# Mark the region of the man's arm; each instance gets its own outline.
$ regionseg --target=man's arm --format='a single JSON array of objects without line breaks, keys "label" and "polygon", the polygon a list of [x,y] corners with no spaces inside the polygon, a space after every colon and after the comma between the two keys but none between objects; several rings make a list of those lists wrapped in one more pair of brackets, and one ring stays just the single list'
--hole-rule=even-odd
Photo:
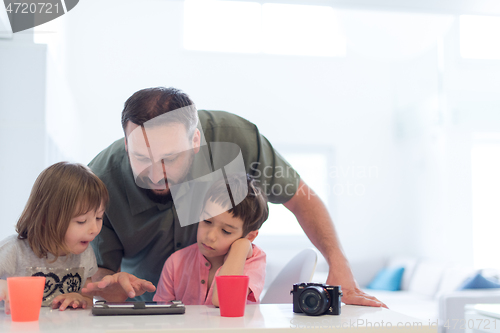
[{"label": "man's arm", "polygon": [[98,267],[98,269],[96,273],[92,276],[92,281],[93,283],[101,281],[104,277],[108,275],[112,275],[116,273],[117,272],[112,271],[112,270],[100,267]]},{"label": "man's arm", "polygon": [[349,304],[372,306],[378,307],[380,306],[387,307],[382,302],[360,290],[353,276],[348,262],[344,254],[339,240],[330,216],[325,206],[321,200],[307,184],[301,179],[296,194],[283,205],[294,214],[302,228],[310,240],[323,255],[327,261],[329,268],[329,273],[326,283],[330,285],[340,285],[343,293],[342,302]]},{"label": "man's arm", "polygon": [[122,302],[129,298],[141,295],[146,292],[152,292],[156,290],[155,286],[151,282],[138,278],[131,274],[124,272],[115,273],[114,271],[104,268],[99,267],[97,272],[92,277],[92,283],[88,283],[82,290],[82,293],[90,296],[99,296],[104,298],[105,300],[113,302]]}]

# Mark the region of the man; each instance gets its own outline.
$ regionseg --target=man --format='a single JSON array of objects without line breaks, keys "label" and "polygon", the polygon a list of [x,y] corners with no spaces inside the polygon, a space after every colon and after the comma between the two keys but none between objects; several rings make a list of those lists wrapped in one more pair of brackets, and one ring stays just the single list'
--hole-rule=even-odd
[{"label": "man", "polygon": [[[264,188],[270,202],[281,203],[293,213],[309,238],[325,257],[330,268],[326,284],[342,286],[344,303],[373,306],[386,306],[375,298],[359,290],[343,252],[327,209],[318,197],[309,195],[312,191],[284,159],[277,153],[255,125],[235,115],[219,111],[196,111],[194,104],[186,94],[177,89],[162,87],[139,90],[126,101],[122,115],[122,124],[126,139],[117,141],[98,155],[89,165],[92,169],[105,183],[110,193],[110,203],[105,214],[102,231],[92,244],[96,253],[99,270],[94,279],[101,282],[89,284],[84,291],[102,296],[109,300],[122,301],[129,297],[150,301],[153,294],[143,294],[155,290],[164,261],[175,251],[195,243],[197,225],[184,214],[185,207],[191,207],[192,200],[183,206],[178,204],[185,190],[182,186],[193,180],[205,178],[231,165],[239,165],[238,157],[242,158],[241,166]],[[238,150],[228,153],[228,149],[216,147],[216,143],[232,142]],[[205,166],[205,172],[200,171],[201,164]]]}]

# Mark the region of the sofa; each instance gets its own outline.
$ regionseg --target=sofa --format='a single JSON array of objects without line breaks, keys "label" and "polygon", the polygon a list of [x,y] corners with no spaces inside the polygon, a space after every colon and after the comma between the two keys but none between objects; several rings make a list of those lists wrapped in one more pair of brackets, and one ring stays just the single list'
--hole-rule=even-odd
[{"label": "sofa", "polygon": [[[456,333],[463,332],[458,323],[465,320],[464,308],[466,304],[489,303],[500,303],[500,289],[486,289],[456,290],[469,278],[479,272],[471,267],[448,264],[424,259],[401,256],[396,256],[391,258],[379,258],[350,261],[352,271],[360,287],[367,293],[376,297],[383,302],[392,310],[421,320],[425,323],[438,323],[440,333]],[[404,267],[400,290],[396,291],[374,290],[366,288],[382,268],[390,268],[392,267]],[[313,281],[325,281],[328,267],[324,261],[319,261]],[[487,270],[482,273],[488,276],[493,276],[498,273],[493,270]]]}]

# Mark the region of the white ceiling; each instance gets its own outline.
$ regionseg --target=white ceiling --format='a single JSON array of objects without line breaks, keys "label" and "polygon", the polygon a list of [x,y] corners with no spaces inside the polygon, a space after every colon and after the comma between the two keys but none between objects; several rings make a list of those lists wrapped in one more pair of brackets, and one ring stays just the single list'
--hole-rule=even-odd
[{"label": "white ceiling", "polygon": [[339,8],[366,10],[374,10],[404,12],[414,12],[438,14],[469,15],[500,15],[500,0],[271,0],[232,0],[235,1],[251,1],[263,3],[271,2],[276,3],[302,4],[315,5],[330,6],[334,8]]}]

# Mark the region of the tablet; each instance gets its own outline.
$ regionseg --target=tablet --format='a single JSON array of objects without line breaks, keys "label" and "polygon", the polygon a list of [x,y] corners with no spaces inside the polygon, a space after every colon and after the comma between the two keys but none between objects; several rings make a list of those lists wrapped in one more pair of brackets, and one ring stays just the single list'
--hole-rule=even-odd
[{"label": "tablet", "polygon": [[92,314],[96,316],[115,315],[152,315],[175,314],[185,314],[185,305],[180,301],[175,300],[168,302],[116,302],[96,301],[92,308]]}]

